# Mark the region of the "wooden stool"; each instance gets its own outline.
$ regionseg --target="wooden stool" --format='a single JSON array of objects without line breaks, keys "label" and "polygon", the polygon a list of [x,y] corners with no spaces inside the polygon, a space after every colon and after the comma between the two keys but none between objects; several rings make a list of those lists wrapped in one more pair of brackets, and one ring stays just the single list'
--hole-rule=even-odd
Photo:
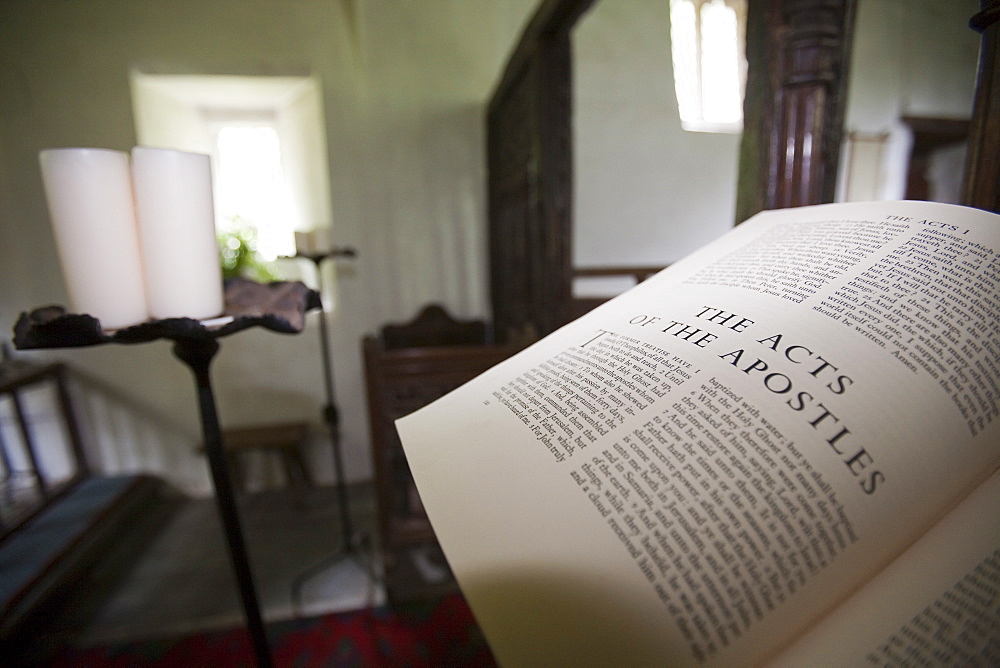
[{"label": "wooden stool", "polygon": [[223,440],[234,476],[242,489],[246,492],[247,482],[245,472],[239,461],[239,455],[252,450],[274,452],[280,456],[287,480],[295,486],[312,486],[313,482],[302,456],[302,450],[308,430],[307,423],[288,423],[231,428],[223,430]]}]

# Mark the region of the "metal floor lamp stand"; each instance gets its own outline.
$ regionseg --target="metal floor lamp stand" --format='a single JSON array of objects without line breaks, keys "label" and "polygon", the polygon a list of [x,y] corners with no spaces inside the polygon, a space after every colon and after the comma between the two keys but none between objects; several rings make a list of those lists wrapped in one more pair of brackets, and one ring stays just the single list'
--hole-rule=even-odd
[{"label": "metal floor lamp stand", "polygon": [[[292,601],[295,608],[300,610],[302,590],[306,583],[321,572],[343,560],[353,561],[368,577],[372,583],[378,583],[380,579],[367,552],[370,548],[370,536],[354,530],[344,472],[340,433],[340,418],[335,396],[332,357],[325,309],[321,307],[319,315],[319,333],[326,403],[322,410],[322,417],[328,428],[333,455],[334,482],[338,500],[341,533],[340,544],[337,550],[306,570],[294,580],[292,590]],[[318,293],[321,299],[323,294],[322,264],[325,259],[337,257],[356,257],[355,251],[350,248],[334,248],[329,253],[297,255],[312,261],[315,266]]]}]

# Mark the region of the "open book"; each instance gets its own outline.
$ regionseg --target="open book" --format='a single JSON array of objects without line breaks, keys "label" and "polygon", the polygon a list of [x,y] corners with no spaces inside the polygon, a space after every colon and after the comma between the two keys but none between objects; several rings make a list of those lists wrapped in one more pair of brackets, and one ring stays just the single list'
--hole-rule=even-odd
[{"label": "open book", "polygon": [[885,665],[886,663],[1000,665],[1000,215],[923,201],[805,206],[760,214],[696,253],[554,333],[431,405],[396,423],[417,485],[439,540],[499,662],[508,665]]}]

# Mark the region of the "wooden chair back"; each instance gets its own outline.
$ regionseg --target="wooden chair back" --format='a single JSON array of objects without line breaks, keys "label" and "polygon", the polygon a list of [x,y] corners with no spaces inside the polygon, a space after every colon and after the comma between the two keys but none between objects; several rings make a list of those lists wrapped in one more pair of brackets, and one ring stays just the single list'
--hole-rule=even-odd
[{"label": "wooden chair back", "polygon": [[424,309],[416,319],[404,325],[387,325],[381,329],[378,336],[370,335],[363,338],[362,347],[366,384],[381,541],[386,562],[386,580],[391,598],[396,552],[407,547],[437,542],[411,476],[395,425],[395,420],[415,411],[463,384],[511,355],[514,348],[487,343],[487,327],[480,321],[455,321],[439,305]]}]

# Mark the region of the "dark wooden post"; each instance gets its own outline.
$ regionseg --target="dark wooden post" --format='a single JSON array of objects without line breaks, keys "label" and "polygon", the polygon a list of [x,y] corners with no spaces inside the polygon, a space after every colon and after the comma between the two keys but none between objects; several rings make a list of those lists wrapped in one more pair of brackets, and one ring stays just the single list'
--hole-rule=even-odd
[{"label": "dark wooden post", "polygon": [[1000,213],[1000,66],[1000,0],[981,0],[982,10],[970,20],[971,27],[982,34],[982,39],[972,122],[970,129],[965,181],[964,202],[970,206]]},{"label": "dark wooden post", "polygon": [[741,151],[737,203],[737,223],[762,210],[830,202],[834,199],[846,101],[846,93],[856,0],[750,0],[748,7],[747,41],[748,73],[743,140]]}]

